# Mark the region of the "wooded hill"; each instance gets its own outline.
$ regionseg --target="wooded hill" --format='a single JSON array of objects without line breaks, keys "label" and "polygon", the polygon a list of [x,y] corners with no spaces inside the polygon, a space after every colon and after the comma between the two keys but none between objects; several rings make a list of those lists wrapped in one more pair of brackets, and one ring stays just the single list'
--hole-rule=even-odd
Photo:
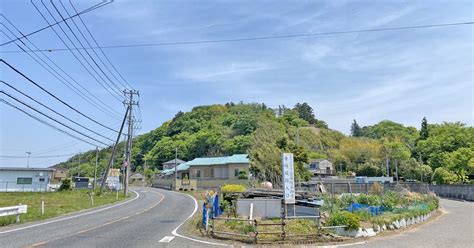
[{"label": "wooded hill", "polygon": [[[354,172],[358,175],[378,176],[387,174],[387,167],[392,176],[398,170],[400,177],[426,181],[433,179],[440,183],[453,183],[468,182],[468,175],[474,175],[474,128],[458,123],[428,124],[425,118],[419,130],[386,120],[372,126],[360,127],[355,120],[352,126],[352,136],[347,136],[337,131],[329,129],[324,121],[316,119],[312,108],[306,103],[296,105],[291,109],[282,106],[278,111],[282,116],[276,117],[274,111],[261,104],[228,103],[224,105],[199,106],[186,113],[178,112],[174,118],[156,129],[135,138],[132,153],[133,170],[143,171],[146,160],[147,169],[144,174],[150,175],[164,162],[174,158],[175,148],[178,148],[178,158],[188,161],[198,157],[220,156],[241,153],[248,153],[251,160],[251,171],[260,179],[279,183],[281,174],[281,152],[294,152],[296,179],[301,180],[308,180],[310,175],[303,165],[311,159],[326,158],[331,160],[339,173],[348,175]],[[73,157],[56,166],[70,168],[71,175],[92,176],[95,162],[95,151],[89,151]],[[99,151],[99,173],[105,169],[111,148]],[[124,142],[119,147],[114,167],[121,168]]]}]

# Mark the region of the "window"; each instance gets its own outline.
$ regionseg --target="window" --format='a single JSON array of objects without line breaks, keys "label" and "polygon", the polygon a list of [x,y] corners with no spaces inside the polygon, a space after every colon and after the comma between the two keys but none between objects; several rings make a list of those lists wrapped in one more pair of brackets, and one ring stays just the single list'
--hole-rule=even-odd
[{"label": "window", "polygon": [[234,170],[234,176],[237,177],[239,176],[239,170],[240,169],[236,168]]},{"label": "window", "polygon": [[32,178],[17,178],[17,184],[32,184]]},{"label": "window", "polygon": [[196,170],[196,177],[199,178],[201,177],[201,171],[200,170]]},{"label": "window", "polygon": [[39,182],[45,182],[45,178],[39,178]]}]

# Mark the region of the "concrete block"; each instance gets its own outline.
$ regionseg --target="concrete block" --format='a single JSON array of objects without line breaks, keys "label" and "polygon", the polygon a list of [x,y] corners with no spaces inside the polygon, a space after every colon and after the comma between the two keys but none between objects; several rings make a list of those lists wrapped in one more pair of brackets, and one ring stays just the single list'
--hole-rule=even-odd
[{"label": "concrete block", "polygon": [[399,223],[400,228],[405,228],[407,225],[407,221],[403,218],[402,218]]},{"label": "concrete block", "polygon": [[394,230],[395,228],[396,227],[392,224],[391,223],[388,227],[389,230]]},{"label": "concrete block", "polygon": [[384,223],[381,228],[383,230],[381,231],[387,230],[387,227]]},{"label": "concrete block", "polygon": [[375,225],[373,229],[375,233],[376,232],[380,232],[381,231],[381,227],[379,225]]},{"label": "concrete block", "polygon": [[367,236],[368,237],[372,237],[376,235],[376,234],[373,228],[369,228],[365,229]]},{"label": "concrete block", "polygon": [[397,220],[393,222],[392,221],[393,226],[397,229],[399,229],[401,226],[399,221]]}]

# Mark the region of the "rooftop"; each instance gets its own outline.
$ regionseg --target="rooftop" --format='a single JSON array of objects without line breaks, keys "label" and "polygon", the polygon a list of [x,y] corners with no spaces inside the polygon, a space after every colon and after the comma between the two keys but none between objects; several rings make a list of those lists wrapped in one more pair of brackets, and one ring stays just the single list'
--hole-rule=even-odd
[{"label": "rooftop", "polygon": [[246,154],[235,154],[231,156],[214,157],[202,158],[197,158],[193,160],[188,162],[187,165],[192,166],[216,165],[233,164],[242,164],[249,163],[248,155]]},{"label": "rooftop", "polygon": [[[172,159],[172,160],[162,163],[163,164],[175,164],[175,159]],[[184,163],[187,161],[180,160],[182,159],[177,159],[176,162],[178,164]]]}]

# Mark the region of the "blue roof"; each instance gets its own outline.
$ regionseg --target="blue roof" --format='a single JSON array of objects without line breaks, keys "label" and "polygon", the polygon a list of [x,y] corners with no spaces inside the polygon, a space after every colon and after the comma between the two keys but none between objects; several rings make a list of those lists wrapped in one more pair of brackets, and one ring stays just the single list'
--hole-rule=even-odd
[{"label": "blue roof", "polygon": [[231,156],[216,157],[202,158],[197,158],[191,161],[187,162],[188,167],[189,166],[195,166],[214,165],[235,164],[245,164],[250,162],[247,154],[235,154]]},{"label": "blue roof", "polygon": [[[189,165],[186,165],[190,162],[184,162],[186,163],[182,163],[177,166],[177,171],[184,171],[189,169]],[[175,169],[176,168],[170,168],[172,169],[168,169],[161,171],[161,174],[170,175],[174,173]]]}]

